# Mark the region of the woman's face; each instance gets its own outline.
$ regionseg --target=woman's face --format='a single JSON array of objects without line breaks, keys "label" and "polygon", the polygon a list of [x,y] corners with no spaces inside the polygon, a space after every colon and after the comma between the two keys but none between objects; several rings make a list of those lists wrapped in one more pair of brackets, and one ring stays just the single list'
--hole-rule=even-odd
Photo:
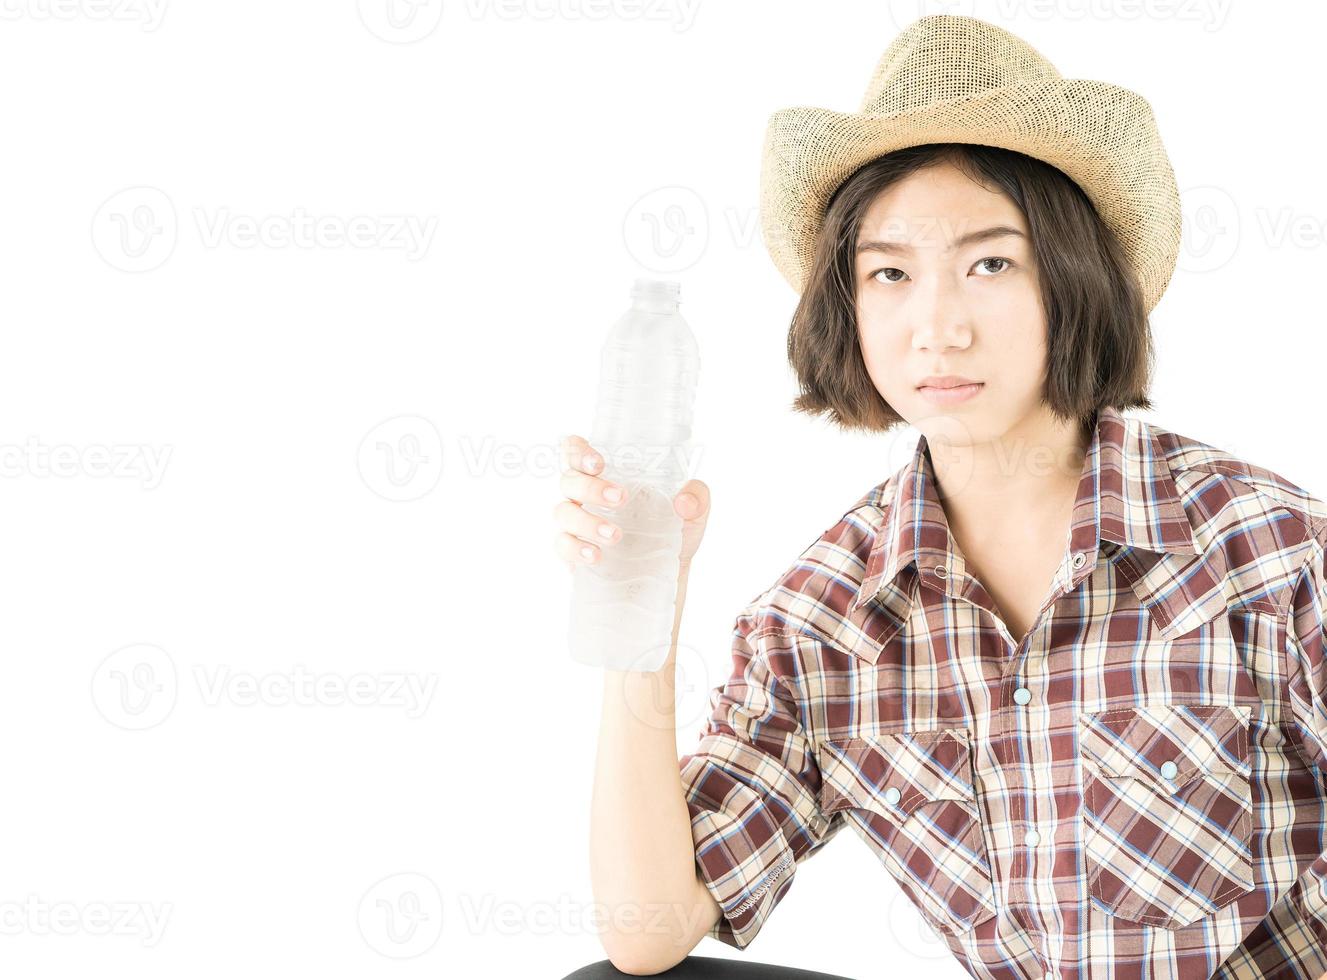
[{"label": "woman's face", "polygon": [[[859,341],[867,371],[879,393],[902,417],[930,438],[942,436],[954,444],[971,444],[997,438],[1031,416],[1050,411],[1041,400],[1046,368],[1047,327],[1027,224],[1016,204],[1000,192],[985,189],[948,162],[917,171],[880,193],[870,206],[861,227],[855,269]],[[929,376],[957,375],[980,384],[945,394],[922,384]]]}]

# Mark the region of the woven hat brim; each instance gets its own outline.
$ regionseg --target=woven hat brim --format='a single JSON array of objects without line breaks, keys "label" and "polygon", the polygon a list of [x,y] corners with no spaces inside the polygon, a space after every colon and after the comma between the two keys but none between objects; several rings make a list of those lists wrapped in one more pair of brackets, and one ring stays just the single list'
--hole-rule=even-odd
[{"label": "woven hat brim", "polygon": [[1148,312],[1156,305],[1172,276],[1180,246],[1180,197],[1149,103],[1134,91],[1095,80],[1057,79],[1012,85],[976,95],[889,115],[842,113],[815,107],[791,107],[770,115],[762,158],[759,207],[762,236],[776,267],[799,295],[803,288],[828,199],[843,180],[871,159],[909,146],[940,142],[976,143],[1012,149],[1052,164],[1078,183],[1119,240],[1136,273]]}]

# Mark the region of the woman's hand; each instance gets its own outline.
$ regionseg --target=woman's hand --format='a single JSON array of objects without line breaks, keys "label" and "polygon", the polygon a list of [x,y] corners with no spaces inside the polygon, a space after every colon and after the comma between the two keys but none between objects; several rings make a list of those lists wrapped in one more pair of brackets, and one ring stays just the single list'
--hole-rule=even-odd
[{"label": "woman's hand", "polygon": [[[555,538],[555,551],[571,571],[578,564],[595,563],[601,556],[603,547],[609,547],[621,540],[621,529],[612,521],[604,521],[582,507],[587,502],[610,508],[620,507],[626,501],[626,489],[595,475],[603,470],[603,458],[582,437],[572,434],[562,442],[563,469],[560,487],[565,499],[559,500],[554,509],[555,522],[559,530]],[[683,519],[680,558],[680,574],[686,574],[703,537],[710,507],[710,494],[706,483],[691,479],[681,487],[673,501],[674,511]],[[609,529],[608,535],[600,534],[601,525]],[[616,490],[620,499],[612,499],[611,495]]]}]

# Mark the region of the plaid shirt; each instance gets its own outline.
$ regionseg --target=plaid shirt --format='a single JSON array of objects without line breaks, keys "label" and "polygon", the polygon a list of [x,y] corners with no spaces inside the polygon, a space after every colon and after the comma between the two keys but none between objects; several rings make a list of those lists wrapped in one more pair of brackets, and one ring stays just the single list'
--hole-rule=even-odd
[{"label": "plaid shirt", "polygon": [[794,880],[796,868],[849,824],[968,971],[978,978],[1085,980],[1131,977],[1319,980],[1327,965],[1327,505],[1269,470],[1109,408],[1097,413],[1061,562],[1037,620],[1019,644],[949,533],[924,436],[908,464],[865,495],[736,618],[730,677],[710,693],[710,714],[695,751],[679,759],[700,874],[724,912],[709,935],[740,949],[750,944]]}]

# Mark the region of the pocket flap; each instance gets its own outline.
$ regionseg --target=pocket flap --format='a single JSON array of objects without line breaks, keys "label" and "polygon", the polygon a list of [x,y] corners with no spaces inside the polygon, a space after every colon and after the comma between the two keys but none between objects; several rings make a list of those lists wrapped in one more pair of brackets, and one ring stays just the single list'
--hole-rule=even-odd
[{"label": "pocket flap", "polygon": [[1250,777],[1247,733],[1250,714],[1249,706],[1207,705],[1156,705],[1104,711],[1083,716],[1080,733],[1082,752],[1096,763],[1104,775],[1116,778],[1137,778],[1150,780],[1168,791],[1180,788],[1198,773]]},{"label": "pocket flap", "polygon": [[945,729],[823,741],[820,753],[822,784],[818,802],[823,813],[845,808],[865,808],[896,822],[905,821],[919,806],[934,800],[973,800],[974,792],[968,737],[965,729]]}]

